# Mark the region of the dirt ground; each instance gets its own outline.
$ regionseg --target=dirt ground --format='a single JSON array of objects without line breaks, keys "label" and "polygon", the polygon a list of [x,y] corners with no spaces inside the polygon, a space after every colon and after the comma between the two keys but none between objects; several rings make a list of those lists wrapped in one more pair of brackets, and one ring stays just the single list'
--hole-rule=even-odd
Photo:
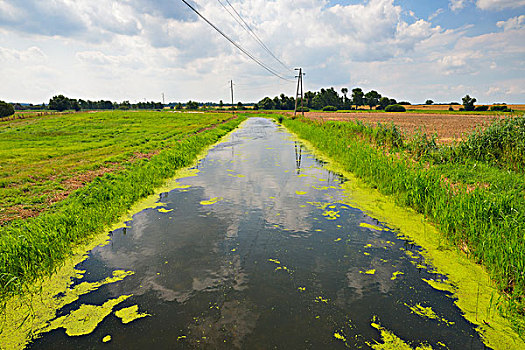
[{"label": "dirt ground", "polygon": [[470,132],[479,126],[486,125],[496,119],[504,117],[488,115],[458,115],[436,114],[412,113],[331,113],[307,112],[304,117],[316,120],[360,121],[374,125],[378,123],[390,123],[392,122],[401,128],[403,132],[409,135],[420,128],[429,135],[437,133],[439,143],[450,143],[461,139],[463,135]]}]

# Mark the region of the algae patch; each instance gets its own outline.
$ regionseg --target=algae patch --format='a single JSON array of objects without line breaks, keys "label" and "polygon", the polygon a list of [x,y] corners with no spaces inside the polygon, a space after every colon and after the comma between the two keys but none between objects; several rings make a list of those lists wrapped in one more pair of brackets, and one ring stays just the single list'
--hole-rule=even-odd
[{"label": "algae patch", "polygon": [[105,335],[107,336],[103,337],[102,342],[106,343],[107,342],[111,341],[112,337],[111,339],[111,335]]},{"label": "algae patch", "polygon": [[432,347],[429,345],[421,344],[414,348],[412,347],[392,332],[381,326],[380,324],[376,323],[373,319],[371,325],[372,327],[376,329],[380,332],[382,344],[376,341],[373,343],[369,342],[368,344],[372,349],[377,350],[432,350]]},{"label": "algae patch", "polygon": [[214,197],[208,200],[204,200],[199,203],[202,205],[212,205],[218,202],[223,200],[223,198],[221,197]]},{"label": "algae patch", "polygon": [[150,314],[144,313],[139,313],[138,310],[138,305],[134,305],[129,307],[118,310],[115,312],[115,316],[119,317],[124,325],[131,322],[137,319],[149,316],[151,316]]},{"label": "algae patch", "polygon": [[382,231],[386,230],[385,228],[374,225],[367,223],[360,223],[359,226],[365,228],[371,229],[373,230]]},{"label": "algae patch", "polygon": [[448,325],[452,325],[455,323],[450,321],[449,321],[444,318],[440,317],[433,311],[431,307],[424,307],[419,304],[412,306],[409,305],[405,303],[403,304],[408,307],[411,311],[411,312],[424,318],[427,318],[435,320],[440,321]]},{"label": "algae patch", "polygon": [[391,279],[392,280],[398,279],[397,278],[397,276],[400,275],[404,274],[404,273],[400,271],[396,271],[394,272],[393,273]]},{"label": "algae patch", "polygon": [[63,328],[66,330],[66,334],[70,336],[78,336],[92,333],[98,325],[107,316],[112,312],[113,307],[132,296],[130,295],[123,295],[117,298],[108,300],[102,306],[85,304],[65,316],[61,316],[50,322],[50,324],[42,330],[42,333],[48,332],[59,328]]}]

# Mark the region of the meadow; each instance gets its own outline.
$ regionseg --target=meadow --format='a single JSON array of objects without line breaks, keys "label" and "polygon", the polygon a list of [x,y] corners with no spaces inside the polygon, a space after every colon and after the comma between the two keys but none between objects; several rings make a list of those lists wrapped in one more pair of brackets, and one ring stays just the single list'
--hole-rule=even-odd
[{"label": "meadow", "polygon": [[523,137],[525,132],[525,116],[505,118],[494,122],[489,127],[476,129],[462,141],[452,145],[438,145],[434,137],[421,132],[406,135],[394,124],[381,124],[371,126],[358,121],[354,122],[322,121],[303,118],[279,118],[286,127],[334,160],[345,170],[353,173],[384,194],[393,196],[399,204],[410,207],[429,218],[438,228],[448,242],[461,250],[473,260],[486,268],[499,290],[507,298],[499,310],[509,318],[522,338],[525,333],[525,244],[523,237],[525,226],[525,165]]},{"label": "meadow", "polygon": [[144,111],[136,112],[112,111],[114,112],[79,113],[50,115],[33,114],[32,118],[0,122],[0,214],[0,223],[19,218],[34,216],[51,205],[65,198],[69,193],[102,174],[122,169],[125,165],[142,158],[149,158],[174,142],[205,128],[218,124],[231,117],[230,115],[208,114],[153,112]]},{"label": "meadow", "polygon": [[[0,301],[23,292],[25,287],[36,279],[52,273],[71,252],[73,247],[84,242],[113,223],[138,200],[151,194],[179,169],[191,165],[200,153],[238,125],[245,118],[241,116],[232,119],[230,115],[207,113],[129,112],[116,111],[110,112],[84,113],[44,116],[0,123],[0,152],[1,180],[0,193],[3,223],[0,227]],[[30,212],[26,215],[21,215],[25,210]]]}]

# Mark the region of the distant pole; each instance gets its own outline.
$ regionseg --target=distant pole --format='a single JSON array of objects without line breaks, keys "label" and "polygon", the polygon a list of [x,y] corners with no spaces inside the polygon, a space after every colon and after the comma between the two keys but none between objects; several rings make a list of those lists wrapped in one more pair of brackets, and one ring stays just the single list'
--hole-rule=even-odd
[{"label": "distant pole", "polygon": [[305,75],[301,72],[303,71],[301,69],[299,75],[300,76],[301,94],[301,103],[302,115],[304,118],[304,102],[303,85],[303,80],[302,76]]},{"label": "distant pole", "polygon": [[232,117],[234,114],[234,99],[233,84],[233,80],[230,81],[231,85],[230,83],[231,89],[231,93],[232,109]]},{"label": "distant pole", "polygon": [[295,118],[296,114],[298,102],[299,96],[300,94],[301,100],[302,114],[304,118],[304,112],[303,93],[303,89],[302,78],[303,74],[302,72],[302,68],[296,68],[294,69],[299,71],[299,75],[295,77],[298,78],[296,92],[295,104],[294,115]]},{"label": "distant pole", "polygon": [[163,92],[162,95],[162,101],[164,107],[165,101],[165,97]]}]

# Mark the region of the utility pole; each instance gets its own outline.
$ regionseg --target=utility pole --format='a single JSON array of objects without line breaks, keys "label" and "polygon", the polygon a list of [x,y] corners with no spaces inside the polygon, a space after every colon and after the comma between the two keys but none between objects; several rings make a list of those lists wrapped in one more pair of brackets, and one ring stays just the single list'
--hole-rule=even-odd
[{"label": "utility pole", "polygon": [[163,92],[162,95],[162,100],[163,106],[164,108],[165,101],[165,97]]},{"label": "utility pole", "polygon": [[304,103],[303,82],[302,78],[304,74],[302,71],[302,68],[296,68],[294,69],[299,71],[299,75],[295,77],[298,78],[296,93],[295,105],[294,114],[294,118],[296,115],[297,107],[299,96],[300,94],[301,100],[301,107],[303,118],[304,116]]},{"label": "utility pole", "polygon": [[233,80],[230,81],[231,85],[230,83],[231,89],[231,93],[232,109],[232,117],[234,114],[234,102],[233,85]]}]

